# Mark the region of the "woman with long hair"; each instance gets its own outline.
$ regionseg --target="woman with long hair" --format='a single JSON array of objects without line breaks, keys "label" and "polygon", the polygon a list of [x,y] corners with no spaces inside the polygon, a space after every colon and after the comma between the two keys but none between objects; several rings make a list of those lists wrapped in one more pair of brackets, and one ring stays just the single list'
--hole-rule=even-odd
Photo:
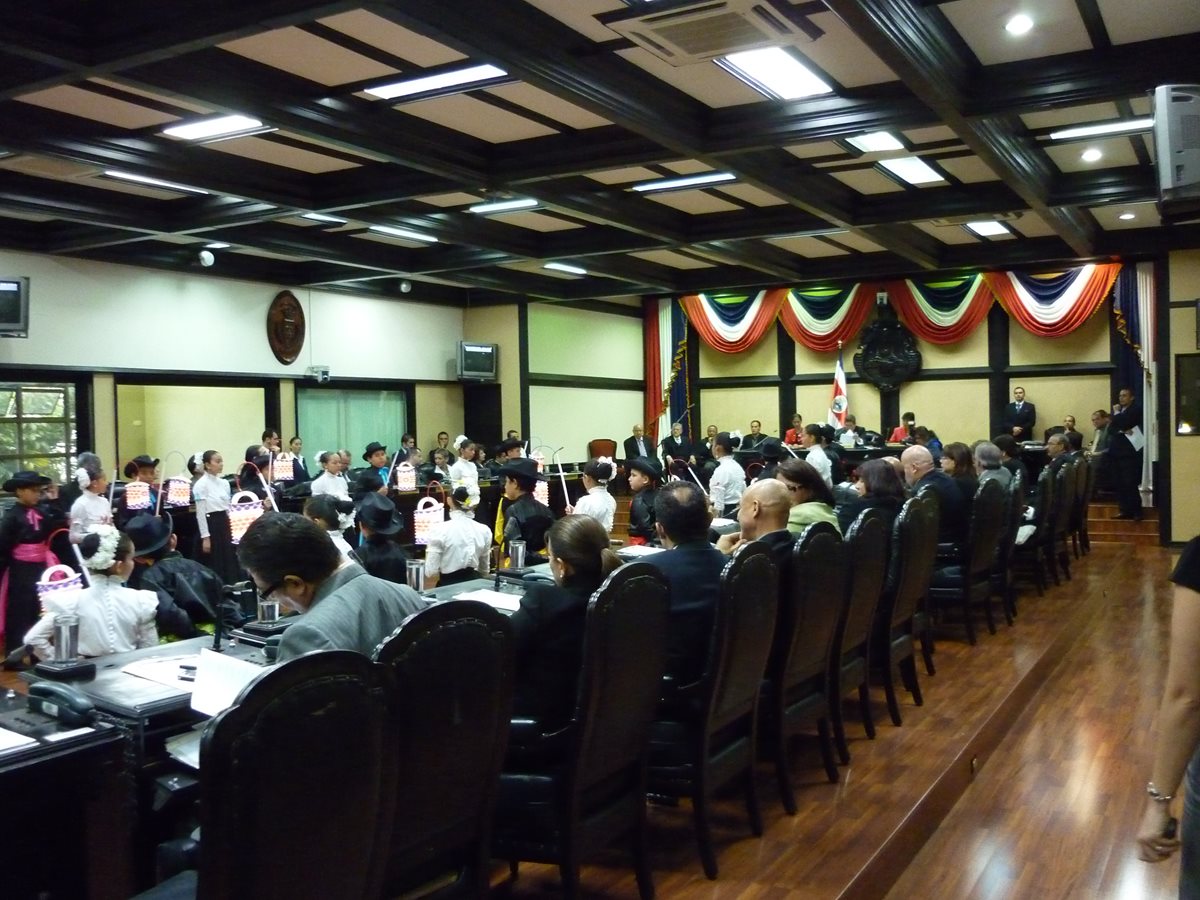
[{"label": "woman with long hair", "polygon": [[864,461],[857,469],[857,482],[853,485],[859,496],[837,507],[836,511],[841,532],[845,534],[861,513],[867,509],[879,509],[885,514],[889,527],[906,500],[905,488],[893,465],[883,458]]},{"label": "woman with long hair", "polygon": [[192,460],[200,463],[202,473],[193,486],[192,490],[202,557],[227,585],[241,580],[241,571],[233,544],[229,518],[232,490],[228,481],[223,476],[223,458],[217,450],[207,450]]},{"label": "woman with long hair", "polygon": [[816,469],[806,461],[792,458],[780,463],[774,476],[783,483],[791,495],[792,504],[788,520],[788,530],[798,535],[809,525],[818,522],[827,522],[840,530],[837,516],[834,511],[834,500],[831,489]]},{"label": "woman with long hair", "polygon": [[951,477],[960,491],[969,511],[979,486],[978,478],[975,472],[973,454],[966,444],[959,442],[951,442],[942,449],[941,470]]}]

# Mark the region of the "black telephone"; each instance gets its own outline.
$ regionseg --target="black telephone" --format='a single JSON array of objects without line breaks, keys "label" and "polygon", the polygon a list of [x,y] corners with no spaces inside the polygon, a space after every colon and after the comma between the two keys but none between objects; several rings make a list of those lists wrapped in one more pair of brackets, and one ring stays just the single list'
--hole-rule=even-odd
[{"label": "black telephone", "polygon": [[28,696],[28,706],[30,710],[55,718],[68,727],[79,727],[92,724],[95,718],[95,707],[91,700],[78,689],[66,684],[47,681],[43,681],[30,685]]}]

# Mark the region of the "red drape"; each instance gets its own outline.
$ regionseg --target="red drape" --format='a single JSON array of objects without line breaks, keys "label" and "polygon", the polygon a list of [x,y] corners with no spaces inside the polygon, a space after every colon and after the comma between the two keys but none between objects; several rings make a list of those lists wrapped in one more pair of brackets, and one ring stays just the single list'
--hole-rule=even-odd
[{"label": "red drape", "polygon": [[787,290],[781,289],[765,290],[765,295],[753,320],[749,323],[740,338],[733,340],[726,338],[714,325],[704,299],[697,295],[688,295],[680,298],[680,302],[689,321],[695,328],[701,340],[710,347],[724,353],[738,353],[749,349],[757,344],[772,327],[779,313],[779,309]]},{"label": "red drape", "polygon": [[662,411],[663,386],[661,374],[659,315],[658,311],[659,300],[645,297],[642,304],[643,313],[644,407],[643,415],[645,428],[650,441],[656,445],[658,439],[657,430],[658,419]]},{"label": "red drape", "polygon": [[1006,273],[985,273],[984,278],[1009,316],[1029,332],[1042,337],[1061,337],[1080,327],[1099,307],[1108,295],[1121,268],[1121,263],[1097,264],[1077,301],[1063,317],[1054,323],[1044,324],[1033,317],[1019,297]]},{"label": "red drape", "polygon": [[899,318],[919,339],[934,344],[952,344],[967,338],[986,318],[994,298],[991,286],[986,280],[971,302],[970,307],[955,325],[943,326],[930,320],[918,304],[907,282],[903,280],[888,282],[885,286],[889,299]]},{"label": "red drape", "polygon": [[870,315],[874,305],[874,297],[879,284],[863,284],[858,285],[850,302],[850,308],[838,326],[828,333],[819,333],[808,330],[793,311],[790,302],[786,300],[786,290],[782,291],[784,298],[780,308],[779,319],[788,335],[795,341],[812,350],[819,352],[830,352],[838,349],[839,340],[847,344],[856,337]]}]

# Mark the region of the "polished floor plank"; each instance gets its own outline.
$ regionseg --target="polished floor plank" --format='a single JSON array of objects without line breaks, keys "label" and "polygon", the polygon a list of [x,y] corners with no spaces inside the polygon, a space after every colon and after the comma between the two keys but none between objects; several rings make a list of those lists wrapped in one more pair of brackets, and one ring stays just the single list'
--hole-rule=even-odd
[{"label": "polished floor plank", "polygon": [[[918,709],[902,694],[903,727],[895,728],[888,722],[881,688],[872,690],[879,739],[866,740],[852,703],[846,705],[853,760],[837,786],[825,782],[814,745],[803,743],[797,751],[797,817],[782,813],[768,764],[759,765],[758,782],[767,831],[761,840],[750,836],[737,790],[717,803],[714,830],[722,873],[715,883],[704,879],[692,840],[689,806],[651,808],[651,845],[659,898],[709,900],[739,898],[841,898],[883,896],[912,854],[966,788],[973,760],[981,783],[991,778],[1002,759],[989,756],[1080,631],[1106,619],[1117,597],[1130,593],[1127,572],[1136,553],[1154,562],[1154,579],[1165,572],[1167,553],[1113,544],[1100,547],[1073,567],[1074,579],[1038,598],[1028,592],[1023,596],[1016,625],[990,637],[984,631],[976,648],[966,644],[960,627],[949,626],[938,646],[936,677],[921,676],[926,705]],[[952,849],[946,861],[953,874],[913,882],[907,895],[960,897],[979,883],[1011,883],[1015,892],[988,896],[1034,896],[1023,891],[1040,873],[986,854],[987,837],[963,834],[966,850]],[[1067,762],[1079,755],[1099,752],[1115,762],[1127,750],[1115,737],[1100,745],[1092,736],[1100,723],[1068,719],[1053,732],[1049,768],[1033,779],[1045,791],[1058,790],[1060,779],[1083,791]],[[582,882],[587,897],[628,897],[637,895],[628,861],[616,854],[584,868]],[[1040,848],[1041,813],[1019,807],[995,810],[997,824],[1017,815],[1020,824],[1009,859],[1020,859]],[[517,898],[558,896],[560,891],[555,868],[524,864],[517,882],[503,888]],[[1104,874],[1112,868],[1107,849],[1094,844],[1085,871]],[[1124,782],[1096,802],[1114,818]],[[1163,631],[1151,615],[1146,626],[1160,643]],[[911,848],[899,864],[884,851]],[[1075,839],[1091,841],[1091,823],[1084,824]],[[946,796],[931,803],[939,782]]]},{"label": "polished floor plank", "polygon": [[[1138,861],[1131,842],[1144,802],[1143,789],[1152,756],[1152,729],[1165,672],[1171,588],[1166,581],[1173,555],[1157,548],[1124,547],[1099,588],[1103,593],[1102,614],[1093,618],[1054,674],[1004,740],[992,760],[890,892],[889,900],[919,896],[991,900],[1033,897],[1165,900],[1176,897],[1178,858],[1154,866]],[[1089,565],[1087,591],[1096,591],[1096,570]]]}]

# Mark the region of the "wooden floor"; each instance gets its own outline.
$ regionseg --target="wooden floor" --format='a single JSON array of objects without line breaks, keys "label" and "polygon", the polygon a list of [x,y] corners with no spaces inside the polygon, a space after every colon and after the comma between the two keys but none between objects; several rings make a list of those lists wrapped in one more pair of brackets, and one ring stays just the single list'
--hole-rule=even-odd
[{"label": "wooden floor", "polygon": [[[1032,590],[1023,592],[1017,624],[970,647],[950,627],[938,645],[936,677],[922,676],[925,707],[903,704],[904,726],[888,723],[881,690],[874,691],[878,740],[866,741],[860,725],[850,724],[852,761],[838,785],[827,784],[812,746],[797,749],[799,815],[789,818],[780,808],[770,766],[760,764],[758,781],[766,822],[764,838],[751,838],[737,792],[718,805],[716,836],[722,873],[715,883],[703,878],[692,841],[689,807],[651,809],[651,837],[658,898],[788,900],[804,898],[1162,898],[1174,897],[1177,861],[1153,866],[1138,861],[1129,842],[1140,811],[1151,751],[1149,733],[1164,675],[1170,593],[1165,579],[1175,558],[1168,550],[1115,544],[1096,544],[1092,554],[1074,566],[1074,580],[1038,599]],[[617,852],[583,869],[584,897],[637,897],[628,859]],[[557,869],[524,863],[518,879],[497,890],[519,899],[559,896]]]}]

